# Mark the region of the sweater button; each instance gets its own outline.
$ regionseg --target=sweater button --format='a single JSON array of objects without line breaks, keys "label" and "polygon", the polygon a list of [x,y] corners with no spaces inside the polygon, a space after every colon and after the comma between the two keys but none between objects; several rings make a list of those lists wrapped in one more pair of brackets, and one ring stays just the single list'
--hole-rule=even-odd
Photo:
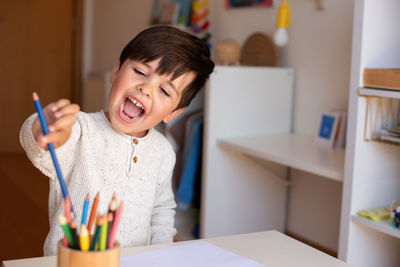
[{"label": "sweater button", "polygon": [[133,162],[136,163],[137,163],[138,159],[136,156],[133,158]]},{"label": "sweater button", "polygon": [[134,144],[138,144],[138,140],[135,138],[134,137],[133,142]]}]

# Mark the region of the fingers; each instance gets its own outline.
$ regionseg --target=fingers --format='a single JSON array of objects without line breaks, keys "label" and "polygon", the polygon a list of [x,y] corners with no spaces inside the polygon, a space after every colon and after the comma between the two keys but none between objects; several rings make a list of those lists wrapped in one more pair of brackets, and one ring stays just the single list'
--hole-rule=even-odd
[{"label": "fingers", "polygon": [[69,128],[68,128],[61,131],[52,132],[46,135],[45,136],[41,134],[38,139],[38,145],[42,148],[46,148],[48,143],[53,143],[54,147],[56,148],[64,144],[68,139],[71,133],[71,129]]},{"label": "fingers", "polygon": [[68,128],[72,128],[73,124],[77,121],[76,120],[75,114],[69,114],[61,117],[61,118],[56,120],[53,124],[49,126],[49,131],[52,132],[61,131],[64,129]]},{"label": "fingers", "polygon": [[79,112],[80,108],[78,104],[73,104],[67,99],[61,99],[56,102],[49,104],[44,110],[45,115],[48,126],[50,133],[45,136],[44,137],[41,133],[36,140],[39,146],[45,149],[48,143],[53,143],[56,148],[64,144],[68,139],[72,131],[72,127],[76,121],[75,115]]},{"label": "fingers", "polygon": [[75,104],[71,104],[69,103],[67,104],[62,106],[58,106],[56,105],[51,108],[54,109],[55,109],[54,114],[54,116],[58,119],[65,116],[69,114],[73,114],[74,115],[79,112],[80,108],[79,105]]},{"label": "fingers", "polygon": [[49,105],[50,107],[51,105],[51,109],[54,113],[55,112],[64,107],[70,104],[70,101],[67,99],[61,99],[56,102]]}]

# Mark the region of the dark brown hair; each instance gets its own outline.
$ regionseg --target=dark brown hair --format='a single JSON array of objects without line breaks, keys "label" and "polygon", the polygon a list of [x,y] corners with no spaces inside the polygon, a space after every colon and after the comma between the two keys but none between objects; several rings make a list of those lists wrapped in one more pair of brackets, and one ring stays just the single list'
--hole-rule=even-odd
[{"label": "dark brown hair", "polygon": [[147,63],[157,59],[161,59],[156,72],[161,75],[166,74],[172,74],[172,79],[175,79],[181,75],[188,72],[194,72],[196,76],[194,80],[184,89],[181,99],[176,109],[188,106],[196,94],[204,85],[209,76],[213,72],[214,64],[210,57],[210,51],[207,45],[198,38],[191,34],[170,26],[155,26],[144,30],[128,43],[122,51],[120,57],[120,67],[126,59],[135,60]]}]

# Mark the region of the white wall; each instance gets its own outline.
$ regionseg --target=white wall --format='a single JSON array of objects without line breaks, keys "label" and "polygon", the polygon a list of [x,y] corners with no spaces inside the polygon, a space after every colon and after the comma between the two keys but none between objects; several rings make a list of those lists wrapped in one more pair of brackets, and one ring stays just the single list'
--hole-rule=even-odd
[{"label": "white wall", "polygon": [[[314,134],[319,121],[319,114],[325,109],[347,107],[350,69],[350,61],[352,28],[353,0],[323,0],[325,10],[317,12],[314,0],[292,0],[292,23],[289,29],[289,44],[279,51],[281,58],[281,66],[294,67],[296,75],[295,84],[294,131],[299,133]],[[153,1],[127,0],[110,1],[106,0],[86,0],[93,6],[91,10],[85,10],[86,15],[92,11],[93,23],[86,22],[87,36],[91,35],[89,47],[83,48],[87,53],[84,57],[84,71],[88,72],[103,73],[109,70],[123,47],[136,33],[147,27]],[[305,173],[294,171],[292,177],[294,185],[291,190],[290,204],[296,209],[289,209],[288,219],[288,230],[305,237],[333,250],[337,250],[341,195],[341,184],[334,184],[319,177],[312,176]],[[277,8],[246,8],[225,10],[223,0],[210,0],[210,17],[212,36],[211,41],[215,47],[218,41],[228,38],[235,39],[241,46],[249,35],[258,31],[272,36],[275,30]],[[323,221],[335,222],[328,225],[320,225]],[[316,217],[316,221],[303,219]],[[310,188],[316,194],[309,195]],[[281,0],[275,0],[279,6]],[[299,209],[305,213],[298,213]]]}]

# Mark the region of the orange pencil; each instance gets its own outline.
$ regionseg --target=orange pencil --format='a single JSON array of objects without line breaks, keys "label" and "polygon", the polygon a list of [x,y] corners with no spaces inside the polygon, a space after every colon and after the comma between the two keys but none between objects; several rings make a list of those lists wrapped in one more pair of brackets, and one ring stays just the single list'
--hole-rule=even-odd
[{"label": "orange pencil", "polygon": [[89,220],[88,225],[88,231],[90,234],[91,230],[91,227],[96,216],[97,210],[99,199],[99,192],[97,192],[96,196],[95,196],[91,211]]}]

